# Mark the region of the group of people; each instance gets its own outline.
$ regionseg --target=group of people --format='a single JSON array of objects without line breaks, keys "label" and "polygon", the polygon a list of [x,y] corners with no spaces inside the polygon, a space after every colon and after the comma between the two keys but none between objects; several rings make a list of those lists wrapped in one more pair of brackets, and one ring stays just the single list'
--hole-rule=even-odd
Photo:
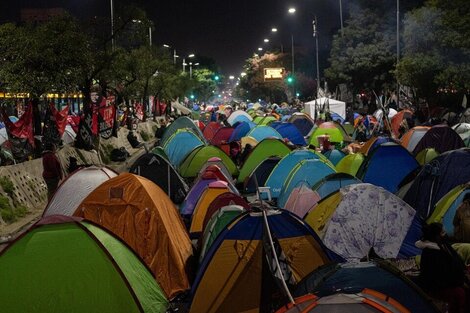
[{"label": "group of people", "polygon": [[448,236],[441,223],[424,224],[422,231],[422,239],[416,242],[416,246],[422,250],[420,265],[420,274],[418,282],[421,286],[430,296],[443,301],[448,304],[448,313],[459,313],[470,312],[470,264],[466,264],[461,255],[456,252],[452,243],[458,243],[461,245],[466,245],[469,250],[470,242],[470,193],[467,193],[464,197],[462,204],[457,209],[453,222],[454,228],[454,232],[453,236]]}]

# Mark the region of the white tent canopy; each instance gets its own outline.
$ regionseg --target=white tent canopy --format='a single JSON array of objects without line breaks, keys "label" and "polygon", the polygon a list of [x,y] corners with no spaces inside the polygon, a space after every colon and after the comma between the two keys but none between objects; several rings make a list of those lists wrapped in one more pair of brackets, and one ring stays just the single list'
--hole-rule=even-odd
[{"label": "white tent canopy", "polygon": [[309,115],[313,118],[315,113],[315,104],[320,107],[324,107],[323,106],[327,107],[327,103],[328,104],[330,112],[332,112],[336,113],[344,119],[346,119],[346,103],[341,101],[324,97],[322,97],[315,100],[310,101],[305,103],[305,113]]}]

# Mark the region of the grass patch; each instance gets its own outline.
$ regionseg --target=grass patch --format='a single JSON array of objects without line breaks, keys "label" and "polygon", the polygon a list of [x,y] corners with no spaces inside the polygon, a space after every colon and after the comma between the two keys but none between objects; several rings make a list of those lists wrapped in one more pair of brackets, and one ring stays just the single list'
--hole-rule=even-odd
[{"label": "grass patch", "polygon": [[18,218],[24,217],[28,213],[28,209],[27,207],[23,205],[19,205],[18,207],[14,208],[10,205],[10,202],[8,197],[2,196],[0,194],[0,214],[3,221],[7,223],[11,223],[15,222]]},{"label": "grass patch", "polygon": [[11,197],[13,197],[14,186],[13,183],[8,177],[3,176],[1,177],[0,178],[0,185],[7,194]]}]

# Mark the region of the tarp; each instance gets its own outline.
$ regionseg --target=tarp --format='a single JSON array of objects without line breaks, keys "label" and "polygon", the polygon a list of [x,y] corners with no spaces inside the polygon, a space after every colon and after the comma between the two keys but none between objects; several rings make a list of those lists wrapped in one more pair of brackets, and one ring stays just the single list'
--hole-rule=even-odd
[{"label": "tarp", "polygon": [[[382,188],[369,184],[353,184],[340,189],[337,193],[340,199],[336,206],[330,205],[324,207],[321,202],[306,217],[305,221],[315,229],[323,229],[324,234],[323,241],[328,248],[347,259],[360,259],[368,255],[370,249],[374,248],[375,252],[382,258],[396,258],[399,254],[400,249],[409,231],[415,215],[415,210],[399,198]],[[334,194],[324,200],[339,198]],[[320,220],[318,216],[324,216]],[[327,216],[331,216],[329,222]]]},{"label": "tarp", "polygon": [[380,186],[393,193],[397,191],[400,183],[407,175],[419,167],[419,164],[413,156],[403,146],[393,143],[385,143],[376,148],[367,156],[357,174],[358,177],[364,182]]},{"label": "tarp", "polygon": [[132,250],[112,234],[89,222],[57,215],[42,219],[0,253],[0,290],[2,301],[2,312],[48,312],[52,313],[73,312],[160,313],[166,312],[168,301],[149,271]]},{"label": "tarp", "polygon": [[[272,261],[272,257],[266,258],[269,254],[264,254],[263,241],[263,215],[259,213],[244,213],[229,224],[219,235],[206,254],[201,265],[192,288],[192,300],[190,312],[194,313],[233,312],[268,312],[273,302],[273,295],[280,293],[267,264]],[[276,245],[278,254],[282,254],[283,268],[289,283],[299,282],[309,273],[330,261],[326,251],[314,232],[299,219],[286,211],[280,211],[268,210],[267,215],[267,221],[273,238],[276,238]]]},{"label": "tarp", "polygon": [[160,187],[170,198],[175,204],[179,204],[184,201],[189,188],[173,166],[162,156],[151,153],[146,153],[138,158],[130,168],[129,172],[148,178],[150,180]]},{"label": "tarp", "polygon": [[69,175],[59,186],[45,209],[43,215],[45,217],[58,214],[62,215],[71,216],[83,200],[102,183],[118,175],[119,174],[109,168],[104,167],[91,166],[82,168]]},{"label": "tarp", "polygon": [[346,103],[341,101],[324,97],[323,97],[305,103],[305,112],[313,118],[314,118],[315,114],[315,105],[317,105],[317,110],[319,111],[323,106],[325,109],[329,108],[329,111],[332,112],[336,113],[344,119],[346,119]]},{"label": "tarp", "polygon": [[125,242],[139,255],[149,268],[169,299],[188,289],[189,285],[186,269],[188,261],[192,255],[192,245],[176,208],[169,198],[159,187],[149,180],[143,177],[128,173],[124,173],[103,183],[85,198],[74,214],[101,225],[115,234]]}]

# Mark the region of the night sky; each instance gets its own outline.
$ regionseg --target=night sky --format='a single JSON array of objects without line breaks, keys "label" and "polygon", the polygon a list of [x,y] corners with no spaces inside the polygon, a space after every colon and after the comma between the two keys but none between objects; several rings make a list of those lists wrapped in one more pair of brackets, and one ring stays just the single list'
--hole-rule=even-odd
[{"label": "night sky", "polygon": [[[270,45],[283,46],[285,51],[290,51],[291,43],[291,34],[293,34],[296,49],[301,48],[314,56],[314,42],[311,23],[314,16],[317,15],[319,36],[320,54],[327,54],[333,34],[340,28],[339,1],[323,0],[231,0],[218,1],[172,0],[164,1],[136,0],[135,3],[146,11],[149,17],[154,21],[155,27],[153,38],[155,44],[168,44],[176,48],[177,54],[183,56],[191,53],[212,57],[221,68],[223,75],[237,75],[241,72],[244,61],[261,47],[268,48],[262,39],[267,38],[271,39]],[[93,16],[110,16],[110,0],[0,0],[0,22],[19,20],[20,8],[61,7],[82,18]],[[293,16],[286,12],[291,5],[298,10]],[[343,16],[347,14],[348,0],[343,0]],[[280,30],[273,37],[271,27],[276,27]],[[115,7],[123,0],[114,0]]]}]

